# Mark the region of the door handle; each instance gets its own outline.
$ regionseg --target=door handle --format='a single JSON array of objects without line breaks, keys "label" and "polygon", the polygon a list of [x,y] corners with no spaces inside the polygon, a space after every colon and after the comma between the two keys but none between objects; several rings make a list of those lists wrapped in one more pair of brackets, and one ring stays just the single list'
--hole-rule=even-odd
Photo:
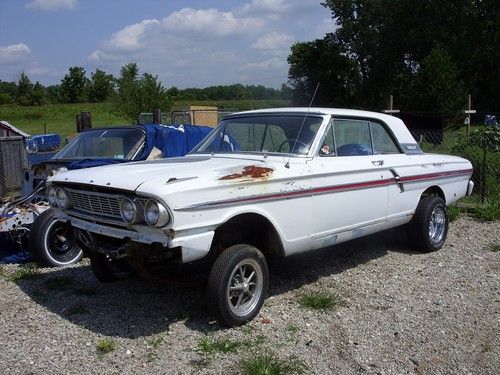
[{"label": "door handle", "polygon": [[383,160],[376,160],[372,161],[372,164],[375,166],[381,166],[385,163],[384,162]]}]

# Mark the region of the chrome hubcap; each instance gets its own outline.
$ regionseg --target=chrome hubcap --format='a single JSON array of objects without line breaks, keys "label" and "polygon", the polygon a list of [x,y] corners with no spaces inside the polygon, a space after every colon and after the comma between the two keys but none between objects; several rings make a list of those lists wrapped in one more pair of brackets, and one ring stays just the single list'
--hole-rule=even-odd
[{"label": "chrome hubcap", "polygon": [[254,310],[258,304],[262,293],[263,285],[263,273],[260,265],[255,259],[245,259],[239,263],[234,269],[229,280],[227,288],[227,301],[230,309],[236,316],[246,316]]},{"label": "chrome hubcap", "polygon": [[444,236],[446,225],[446,216],[444,211],[442,207],[439,206],[434,208],[432,212],[429,224],[429,238],[432,243],[437,244],[441,242]]}]

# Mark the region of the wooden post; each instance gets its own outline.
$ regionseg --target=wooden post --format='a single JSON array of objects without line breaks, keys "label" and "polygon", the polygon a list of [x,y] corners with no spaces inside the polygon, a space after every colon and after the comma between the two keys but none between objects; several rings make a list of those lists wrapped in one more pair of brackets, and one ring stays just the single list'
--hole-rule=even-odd
[{"label": "wooden post", "polygon": [[91,120],[91,116],[90,112],[82,112],[78,115],[76,115],[76,120],[77,132],[79,133],[83,131],[84,130],[92,128]]},{"label": "wooden post", "polygon": [[47,134],[47,125],[45,122],[43,126],[44,128],[44,134]]},{"label": "wooden post", "polygon": [[159,109],[154,109],[153,112],[153,123],[156,124],[160,124],[162,123],[162,119],[161,110]]},{"label": "wooden post", "polygon": [[395,113],[399,113],[400,111],[401,110],[394,109],[393,106],[393,95],[390,95],[389,104],[389,109],[383,110],[383,112],[388,114],[393,115]]},{"label": "wooden post", "polygon": [[468,109],[464,111],[467,116],[466,122],[467,124],[467,135],[469,135],[470,131],[470,122],[471,124],[470,114],[472,114],[476,113],[476,110],[472,110],[471,107],[472,107],[471,98],[471,94],[469,94],[468,97]]}]

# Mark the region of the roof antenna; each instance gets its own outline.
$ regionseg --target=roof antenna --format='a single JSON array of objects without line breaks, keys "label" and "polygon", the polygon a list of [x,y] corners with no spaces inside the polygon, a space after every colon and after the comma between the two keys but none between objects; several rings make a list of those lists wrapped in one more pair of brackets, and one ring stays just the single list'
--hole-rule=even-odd
[{"label": "roof antenna", "polygon": [[[304,117],[300,128],[292,148],[291,151],[293,151],[294,150],[298,140],[298,138],[301,133],[306,120],[309,113],[314,100],[320,85],[320,82],[318,82],[306,113]],[[285,165],[285,168],[290,168],[290,164],[289,163],[290,159],[290,155]]]}]

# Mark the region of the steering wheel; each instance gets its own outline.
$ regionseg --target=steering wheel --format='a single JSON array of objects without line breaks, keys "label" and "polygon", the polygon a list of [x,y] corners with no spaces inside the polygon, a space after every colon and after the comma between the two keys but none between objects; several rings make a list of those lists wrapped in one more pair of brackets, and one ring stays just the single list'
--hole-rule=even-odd
[{"label": "steering wheel", "polygon": [[[297,144],[303,145],[307,150],[307,144],[302,141],[301,141],[298,139],[287,139],[281,143],[278,148],[278,152],[282,152],[282,147],[287,143],[289,143],[289,145],[292,141],[293,146],[291,146],[295,149]],[[293,149],[288,152],[292,153]]]}]

